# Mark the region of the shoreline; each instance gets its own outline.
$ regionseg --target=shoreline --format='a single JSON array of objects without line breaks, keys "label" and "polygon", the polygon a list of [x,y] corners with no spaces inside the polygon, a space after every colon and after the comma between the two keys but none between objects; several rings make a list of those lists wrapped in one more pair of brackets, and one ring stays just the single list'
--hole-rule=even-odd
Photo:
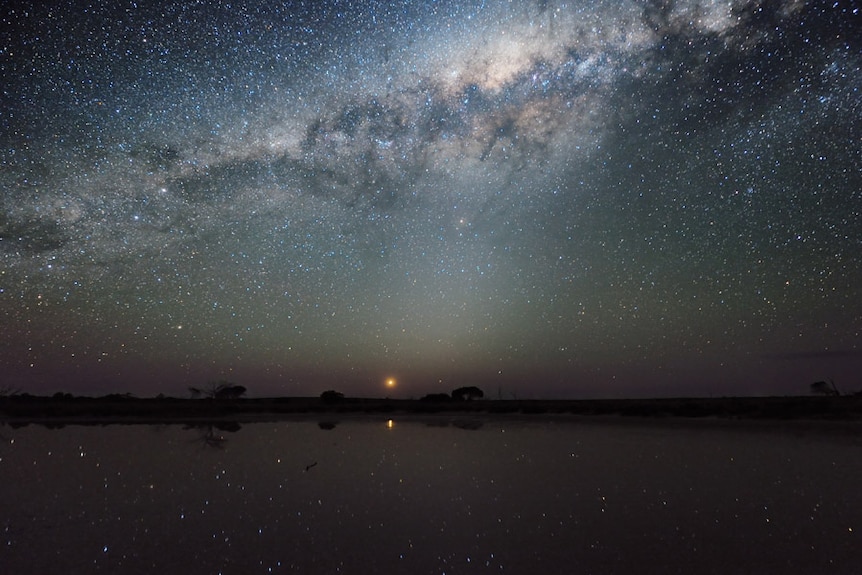
[{"label": "shoreline", "polygon": [[695,398],[552,400],[488,400],[444,401],[362,398],[344,398],[330,403],[314,397],[251,398],[222,400],[166,398],[138,398],[123,396],[85,397],[46,397],[17,395],[0,397],[0,423],[15,425],[37,424],[54,425],[81,423],[107,424],[118,423],[201,423],[214,421],[258,422],[279,420],[295,416],[320,417],[405,415],[426,416],[442,415],[459,416],[516,416],[539,419],[554,416],[578,416],[591,419],[642,419],[663,420],[686,419],[751,420],[785,421],[796,420],[833,421],[862,421],[862,396],[824,397],[812,396]]}]

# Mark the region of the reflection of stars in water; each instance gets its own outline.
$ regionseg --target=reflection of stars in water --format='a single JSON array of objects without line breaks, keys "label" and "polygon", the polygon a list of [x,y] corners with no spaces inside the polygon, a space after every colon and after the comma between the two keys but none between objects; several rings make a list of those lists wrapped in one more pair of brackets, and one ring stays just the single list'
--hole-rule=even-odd
[{"label": "reflection of stars in water", "polygon": [[[756,363],[785,348],[856,348],[854,318],[836,311],[854,307],[859,270],[846,262],[859,240],[858,113],[859,49],[841,11],[788,0],[770,12],[734,2],[605,3],[509,2],[347,4],[338,11],[249,4],[244,17],[218,7],[131,11],[96,8],[90,35],[45,8],[8,18],[7,44],[21,47],[0,62],[4,83],[0,186],[0,305],[10,327],[0,336],[1,364],[16,382],[92,381],[103,387],[145,378],[136,366],[157,364],[168,387],[189,378],[248,377],[276,389],[288,382],[314,395],[325,377],[373,389],[381,365],[390,365],[414,384],[471,377],[505,387],[543,380],[562,390],[571,382],[673,381],[684,387],[698,365],[717,381],[734,380],[732,356]],[[61,54],[55,63],[44,62],[44,53]],[[800,334],[798,322],[817,327]]]}]

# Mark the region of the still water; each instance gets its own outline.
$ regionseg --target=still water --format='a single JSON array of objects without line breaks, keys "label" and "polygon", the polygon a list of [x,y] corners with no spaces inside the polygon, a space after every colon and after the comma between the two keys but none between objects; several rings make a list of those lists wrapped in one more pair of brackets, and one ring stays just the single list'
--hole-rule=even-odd
[{"label": "still water", "polygon": [[0,428],[0,573],[162,573],[167,574],[368,573],[859,573],[862,566],[862,438],[858,424],[846,424],[592,421],[581,419],[440,418],[301,420],[219,425],[132,425]]}]

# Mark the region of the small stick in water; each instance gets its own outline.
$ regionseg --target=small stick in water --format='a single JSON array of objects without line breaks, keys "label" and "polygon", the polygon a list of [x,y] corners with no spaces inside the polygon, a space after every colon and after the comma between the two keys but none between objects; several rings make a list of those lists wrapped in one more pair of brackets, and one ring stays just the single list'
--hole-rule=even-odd
[{"label": "small stick in water", "polygon": [[307,472],[312,468],[316,466],[317,464],[316,460],[315,462],[312,463],[306,466],[304,471]]}]

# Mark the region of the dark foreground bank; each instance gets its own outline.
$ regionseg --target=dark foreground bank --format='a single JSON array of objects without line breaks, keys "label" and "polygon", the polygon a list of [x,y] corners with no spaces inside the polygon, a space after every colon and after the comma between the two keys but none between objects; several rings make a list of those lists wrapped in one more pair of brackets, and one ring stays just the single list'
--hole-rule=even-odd
[{"label": "dark foreground bank", "polygon": [[834,397],[747,397],[572,400],[497,400],[441,401],[356,398],[342,398],[334,403],[317,398],[264,398],[215,400],[211,399],[139,398],[123,396],[88,397],[46,397],[18,395],[0,398],[0,419],[10,423],[79,421],[93,419],[107,422],[178,421],[205,419],[229,419],[235,421],[258,421],[290,414],[396,414],[473,413],[489,414],[611,416],[664,418],[675,417],[694,418],[862,420],[862,396]]}]

